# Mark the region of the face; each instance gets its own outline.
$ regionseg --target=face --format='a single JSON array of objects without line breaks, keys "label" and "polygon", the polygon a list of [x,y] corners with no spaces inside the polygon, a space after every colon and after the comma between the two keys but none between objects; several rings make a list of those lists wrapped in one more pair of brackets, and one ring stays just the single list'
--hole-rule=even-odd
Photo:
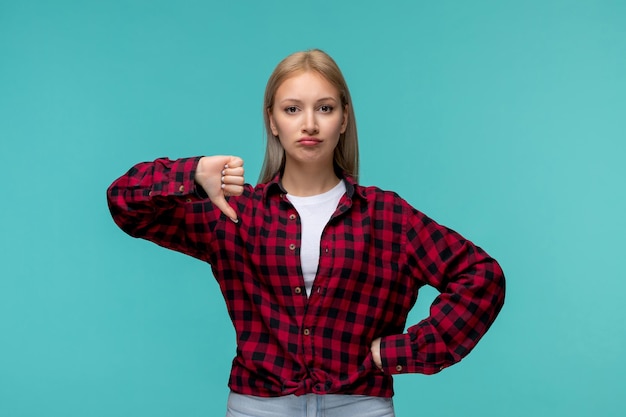
[{"label": "face", "polygon": [[341,103],[339,91],[322,76],[314,72],[309,71],[299,73],[287,79],[278,87],[274,99],[274,105],[269,111],[270,125],[273,135],[278,137],[285,151],[286,161],[286,168],[298,164],[315,164],[323,168],[332,168],[334,150],[338,143],[340,135],[345,132],[347,124],[347,110]]}]

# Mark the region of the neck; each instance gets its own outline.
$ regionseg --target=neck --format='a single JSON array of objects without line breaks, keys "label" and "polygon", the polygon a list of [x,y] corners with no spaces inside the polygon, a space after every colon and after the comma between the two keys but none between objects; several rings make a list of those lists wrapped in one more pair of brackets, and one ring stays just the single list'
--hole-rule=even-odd
[{"label": "neck", "polygon": [[303,197],[321,194],[330,190],[338,184],[339,180],[332,166],[322,169],[310,167],[310,168],[300,166],[296,167],[286,164],[282,178],[282,185],[289,194]]}]

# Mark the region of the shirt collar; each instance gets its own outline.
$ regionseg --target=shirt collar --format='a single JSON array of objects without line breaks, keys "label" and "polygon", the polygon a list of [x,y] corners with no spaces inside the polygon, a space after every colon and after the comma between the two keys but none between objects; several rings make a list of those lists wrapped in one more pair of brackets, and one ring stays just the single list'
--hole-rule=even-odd
[{"label": "shirt collar", "polygon": [[[265,184],[265,187],[263,191],[263,196],[265,200],[270,196],[277,193],[282,194],[287,194],[287,192],[282,185],[282,173],[278,172],[272,180]],[[355,196],[365,199],[364,189],[358,185],[353,177],[343,172],[341,178],[345,181],[346,187],[346,196],[351,199]]]}]

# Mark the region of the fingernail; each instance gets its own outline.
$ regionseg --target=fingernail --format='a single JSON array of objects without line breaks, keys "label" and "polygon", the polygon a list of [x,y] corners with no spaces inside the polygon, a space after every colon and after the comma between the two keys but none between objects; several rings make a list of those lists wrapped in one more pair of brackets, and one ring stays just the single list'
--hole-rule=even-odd
[{"label": "fingernail", "polygon": [[231,221],[235,222],[233,223],[238,223],[238,219],[235,219],[231,218]]}]

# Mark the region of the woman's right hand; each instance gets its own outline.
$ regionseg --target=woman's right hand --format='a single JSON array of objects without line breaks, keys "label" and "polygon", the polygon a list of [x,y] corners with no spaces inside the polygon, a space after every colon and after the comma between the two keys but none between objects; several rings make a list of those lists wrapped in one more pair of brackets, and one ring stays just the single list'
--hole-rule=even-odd
[{"label": "woman's right hand", "polygon": [[217,207],[228,217],[234,222],[238,222],[237,214],[233,208],[229,205],[225,198],[228,196],[237,196],[243,194],[244,176],[243,159],[233,156],[210,156],[200,158],[195,175],[195,180],[204,190],[213,204]]}]

